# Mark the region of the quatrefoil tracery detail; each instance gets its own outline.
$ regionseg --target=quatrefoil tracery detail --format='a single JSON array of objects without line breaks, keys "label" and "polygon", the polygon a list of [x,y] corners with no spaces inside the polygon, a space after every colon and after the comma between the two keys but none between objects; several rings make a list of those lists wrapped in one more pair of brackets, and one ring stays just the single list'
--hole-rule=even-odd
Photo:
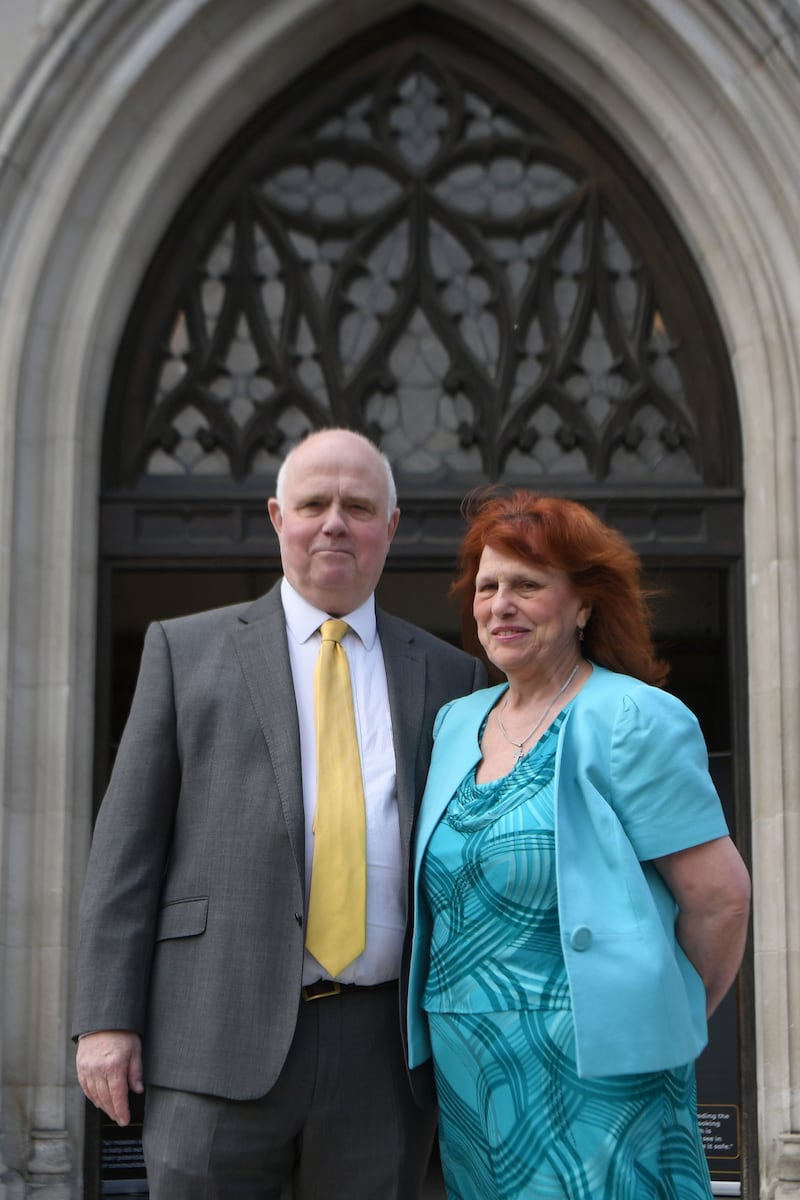
[{"label": "quatrefoil tracery detail", "polygon": [[481,480],[697,482],[702,476],[696,416],[644,255],[612,216],[600,183],[527,117],[501,103],[473,80],[417,54],[388,79],[373,77],[325,116],[294,132],[268,160],[244,173],[240,193],[177,292],[154,386],[142,407],[139,433],[126,450],[128,482],[157,477],[245,479],[274,475],[286,450],[310,428],[337,423],[365,429],[381,443],[403,484],[453,492]]}]

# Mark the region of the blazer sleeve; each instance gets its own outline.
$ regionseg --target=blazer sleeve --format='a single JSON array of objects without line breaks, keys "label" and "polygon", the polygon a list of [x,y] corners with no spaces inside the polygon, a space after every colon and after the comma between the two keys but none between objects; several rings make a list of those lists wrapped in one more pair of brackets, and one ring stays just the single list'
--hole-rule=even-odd
[{"label": "blazer sleeve", "polygon": [[610,759],[611,802],[640,861],[646,861],[724,836],[728,831],[721,804],[709,772],[706,745],[695,715],[676,697],[659,689],[643,686],[623,696],[611,738]]},{"label": "blazer sleeve", "polygon": [[162,879],[168,854],[180,782],[180,772],[169,648],[163,628],[156,623],[147,631],[136,690],[109,784],[96,822],[79,915],[74,1034],[106,1029],[144,1030],[148,987]]}]

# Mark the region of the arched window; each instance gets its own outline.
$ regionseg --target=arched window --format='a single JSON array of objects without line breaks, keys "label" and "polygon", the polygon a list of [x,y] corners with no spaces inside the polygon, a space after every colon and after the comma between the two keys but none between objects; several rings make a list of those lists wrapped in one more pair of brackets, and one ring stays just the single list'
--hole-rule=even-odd
[{"label": "arched window", "polygon": [[[269,493],[282,456],[308,429],[335,423],[360,428],[377,440],[394,464],[404,511],[419,523],[418,542],[428,538],[432,509],[449,512],[470,486],[501,479],[607,502],[635,499],[644,542],[685,535],[706,545],[735,536],[719,500],[738,496],[740,448],[731,376],[711,305],[680,237],[650,187],[604,130],[531,66],[420,9],[329,58],[260,113],[214,163],[175,218],[143,284],[120,350],[109,406],[104,457],[104,490],[115,535],[146,553],[150,537],[162,547],[227,539],[248,543],[248,505]],[[188,524],[177,516],[188,499],[210,502],[206,528],[201,504]]]}]

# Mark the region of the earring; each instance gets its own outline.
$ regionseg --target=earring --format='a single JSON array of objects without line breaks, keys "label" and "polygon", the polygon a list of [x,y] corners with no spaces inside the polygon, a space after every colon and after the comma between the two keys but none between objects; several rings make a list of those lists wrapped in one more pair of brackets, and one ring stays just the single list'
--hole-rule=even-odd
[{"label": "earring", "polygon": [[583,626],[577,626],[578,641],[582,643],[584,640],[585,635]]}]

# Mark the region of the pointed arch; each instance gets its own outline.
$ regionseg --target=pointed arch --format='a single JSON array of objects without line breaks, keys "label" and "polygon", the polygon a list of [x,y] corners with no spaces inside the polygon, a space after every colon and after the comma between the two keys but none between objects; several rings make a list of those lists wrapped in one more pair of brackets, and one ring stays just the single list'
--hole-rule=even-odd
[{"label": "pointed arch", "polygon": [[[0,1176],[20,1188],[22,1176],[68,1190],[77,1174],[83,1115],[65,1053],[73,920],[90,830],[98,496],[102,428],[112,369],[134,298],[168,221],[213,157],[261,107],[375,18],[375,7],[324,0],[206,0],[202,3],[81,0],[66,6],[18,91],[8,98],[0,126],[0,157],[4,220],[0,228],[0,355],[5,375],[0,397],[0,635],[2,815],[2,973],[14,992],[4,1000]],[[791,202],[800,172],[797,108],[796,30],[785,6],[717,0],[619,0],[555,6],[542,0],[507,0],[492,6],[453,0],[445,8],[556,81],[607,130],[653,188],[679,228],[718,315],[734,377],[743,447],[746,616],[736,633],[748,646],[754,846],[758,901],[755,918],[759,1026],[757,1048],[762,1189],[798,1176],[796,1122],[800,1093],[800,1060],[790,1018],[798,999],[798,865],[792,853],[800,775],[795,749],[798,714],[798,487],[796,443],[800,389],[796,286],[800,271],[798,215]],[[644,530],[653,528],[652,496],[645,486],[636,503]],[[136,545],[135,530],[124,527],[121,545]],[[386,11],[411,11],[402,1],[388,0]]]},{"label": "pointed arch", "polygon": [[343,423],[369,431],[392,458],[402,491],[453,501],[470,485],[499,479],[624,497],[629,488],[680,489],[684,499],[715,487],[739,495],[741,450],[732,373],[716,317],[686,246],[652,189],[606,132],[544,75],[465,28],[441,23],[433,11],[420,7],[342,47],[261,111],[221,154],[177,213],[148,274],[123,339],[109,401],[104,458],[104,492],[198,497],[243,494],[255,483],[268,488],[284,453],[310,427]]}]

